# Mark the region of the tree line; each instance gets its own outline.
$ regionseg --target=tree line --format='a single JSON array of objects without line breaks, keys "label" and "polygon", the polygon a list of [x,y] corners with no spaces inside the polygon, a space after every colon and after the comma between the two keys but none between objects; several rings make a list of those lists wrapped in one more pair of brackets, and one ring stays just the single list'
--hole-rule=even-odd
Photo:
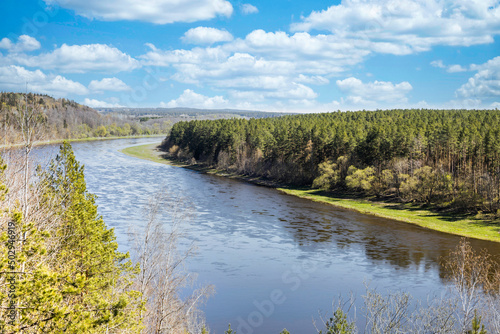
[{"label": "tree line", "polygon": [[164,120],[152,120],[141,121],[132,117],[119,117],[111,115],[102,115],[90,107],[79,104],[74,101],[66,99],[56,99],[44,94],[29,93],[25,94],[9,92],[0,92],[0,145],[20,143],[22,139],[22,131],[20,122],[22,114],[27,109],[33,110],[36,114],[43,132],[41,139],[45,140],[62,139],[75,139],[96,137],[165,134],[170,128],[171,124]]},{"label": "tree line", "polygon": [[367,196],[450,206],[458,210],[474,211],[483,210],[496,213],[500,208],[500,110],[429,110],[413,109],[405,110],[338,112],[318,114],[307,114],[261,119],[242,119],[180,122],[175,124],[162,146],[172,157],[194,163],[201,163],[242,174],[259,176],[292,185],[309,186],[331,191],[348,191]]}]

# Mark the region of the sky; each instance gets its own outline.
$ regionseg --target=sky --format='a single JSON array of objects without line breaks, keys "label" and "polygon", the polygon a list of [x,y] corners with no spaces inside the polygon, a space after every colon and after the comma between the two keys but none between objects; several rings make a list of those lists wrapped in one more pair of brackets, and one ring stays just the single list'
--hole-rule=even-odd
[{"label": "sky", "polygon": [[94,107],[185,107],[209,109],[235,109],[290,112],[322,112],[342,110],[405,108],[464,108],[489,109],[500,108],[500,0],[307,0],[105,0],[0,0],[0,47],[0,91],[35,92],[72,100]]}]

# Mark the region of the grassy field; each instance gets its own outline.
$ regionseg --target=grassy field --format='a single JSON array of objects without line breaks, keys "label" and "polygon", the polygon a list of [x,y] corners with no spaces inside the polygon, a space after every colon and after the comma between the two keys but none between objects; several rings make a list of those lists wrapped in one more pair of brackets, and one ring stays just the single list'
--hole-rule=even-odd
[{"label": "grassy field", "polygon": [[[469,216],[462,216],[454,214],[438,213],[410,204],[375,202],[363,199],[345,198],[339,195],[334,195],[314,189],[290,188],[277,186],[277,189],[282,192],[291,195],[307,199],[332,205],[338,207],[353,210],[361,213],[395,220],[417,225],[425,228],[466,237],[492,241],[500,242],[500,224],[498,223]],[[122,150],[122,152],[128,155],[152,161],[162,163],[200,170],[212,174],[237,178],[247,181],[264,185],[270,185],[269,183],[255,178],[251,178],[230,174],[212,169],[206,169],[181,164],[162,158],[160,153],[154,149],[159,144],[147,144],[149,145],[134,146]]]}]

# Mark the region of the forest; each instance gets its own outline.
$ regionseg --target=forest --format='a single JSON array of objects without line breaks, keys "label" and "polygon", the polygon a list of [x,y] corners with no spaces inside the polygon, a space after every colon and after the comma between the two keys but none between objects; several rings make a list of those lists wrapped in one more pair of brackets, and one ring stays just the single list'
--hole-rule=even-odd
[{"label": "forest", "polygon": [[419,203],[447,208],[465,213],[486,212],[498,216],[500,211],[500,110],[431,110],[414,109],[404,110],[367,111],[293,115],[274,118],[256,119],[207,120],[176,123],[161,146],[173,158],[192,163],[199,163],[240,174],[257,176],[293,186],[311,186],[322,190],[356,194],[370,198]]},{"label": "forest", "polygon": [[36,94],[32,93],[24,94],[9,92],[0,92],[0,128],[1,138],[0,145],[13,144],[22,142],[22,127],[21,120],[26,112],[33,114],[38,121],[39,140],[45,140],[78,139],[96,137],[166,134],[172,125],[166,119],[148,119],[144,120],[134,117],[121,117],[110,115],[102,115],[92,108],[79,104],[74,101],[62,98],[56,99],[44,94]]},{"label": "forest", "polygon": [[276,117],[285,115],[289,115],[292,113],[265,112],[263,111],[252,111],[232,109],[206,109],[184,108],[178,107],[176,108],[97,108],[95,109],[103,114],[116,114],[130,116],[142,116],[151,115],[162,116],[172,118],[181,117],[179,118],[202,119],[227,118],[261,118]]}]

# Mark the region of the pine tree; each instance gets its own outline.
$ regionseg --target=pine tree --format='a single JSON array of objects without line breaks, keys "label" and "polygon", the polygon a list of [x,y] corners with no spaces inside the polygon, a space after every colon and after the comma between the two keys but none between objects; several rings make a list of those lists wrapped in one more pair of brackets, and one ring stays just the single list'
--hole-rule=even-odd
[{"label": "pine tree", "polygon": [[[139,293],[129,288],[136,270],[127,259],[128,255],[118,252],[113,229],[108,229],[98,214],[94,196],[87,191],[82,167],[76,160],[70,145],[64,142],[59,154],[48,170],[39,172],[38,181],[44,190],[43,199],[36,205],[50,212],[51,228],[46,228],[36,221],[26,221],[19,204],[6,208],[1,223],[12,228],[0,235],[0,271],[6,275],[1,276],[0,300],[5,314],[12,312],[12,322],[6,315],[0,323],[2,333],[123,333],[139,333],[142,329],[139,313],[143,306],[139,301]],[[10,263],[8,255],[14,247],[16,257]],[[13,281],[13,294],[9,294],[8,278]],[[13,311],[6,309],[7,305],[13,305]]]},{"label": "pine tree", "polygon": [[113,229],[108,229],[97,211],[96,196],[87,192],[83,168],[76,159],[69,143],[64,143],[61,147],[60,153],[42,178],[47,188],[47,195],[60,204],[58,214],[61,218],[61,224],[56,236],[60,241],[55,268],[64,277],[60,287],[63,297],[63,303],[67,305],[69,312],[64,314],[64,321],[58,329],[71,332],[90,333],[119,328],[124,326],[130,329],[140,327],[135,321],[134,312],[142,306],[136,304],[137,292],[125,290],[131,284],[130,277],[134,271],[130,261],[126,261],[129,255],[118,252]]}]

